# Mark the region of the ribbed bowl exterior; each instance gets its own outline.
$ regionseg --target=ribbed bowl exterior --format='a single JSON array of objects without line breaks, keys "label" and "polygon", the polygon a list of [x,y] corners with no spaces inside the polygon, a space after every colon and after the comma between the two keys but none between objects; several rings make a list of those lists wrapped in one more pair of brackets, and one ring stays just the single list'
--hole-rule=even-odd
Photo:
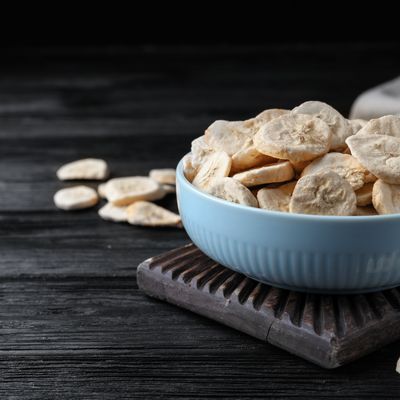
[{"label": "ribbed bowl exterior", "polygon": [[324,293],[350,293],[374,291],[389,287],[400,285],[400,215],[375,216],[371,217],[336,217],[314,216],[274,212],[237,205],[205,194],[189,183],[184,176],[181,163],[177,167],[177,192],[178,204],[184,227],[193,242],[208,256],[223,265],[253,278],[276,286],[295,290]]}]

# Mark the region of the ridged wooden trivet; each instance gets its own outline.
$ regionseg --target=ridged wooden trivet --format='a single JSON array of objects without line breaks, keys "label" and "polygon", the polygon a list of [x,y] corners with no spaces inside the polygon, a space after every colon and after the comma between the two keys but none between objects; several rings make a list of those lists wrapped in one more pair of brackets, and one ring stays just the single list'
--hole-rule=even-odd
[{"label": "ridged wooden trivet", "polygon": [[138,285],[148,295],[166,301],[210,318],[272,344],[326,368],[334,368],[354,360],[400,338],[400,287],[375,293],[338,296],[302,293],[277,288],[255,281],[218,264],[206,256],[193,243],[144,261],[138,268]]}]

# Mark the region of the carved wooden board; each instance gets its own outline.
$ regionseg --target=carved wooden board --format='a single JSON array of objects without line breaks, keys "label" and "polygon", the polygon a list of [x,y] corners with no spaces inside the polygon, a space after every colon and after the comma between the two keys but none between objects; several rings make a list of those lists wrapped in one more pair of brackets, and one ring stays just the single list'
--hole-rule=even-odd
[{"label": "carved wooden board", "polygon": [[400,338],[400,288],[365,294],[336,296],[301,293],[272,287],[244,276],[218,264],[206,256],[193,243],[144,261],[138,268],[138,286],[149,295],[187,309],[227,325],[286,350],[326,368],[335,368],[358,358],[375,350],[384,345]]}]

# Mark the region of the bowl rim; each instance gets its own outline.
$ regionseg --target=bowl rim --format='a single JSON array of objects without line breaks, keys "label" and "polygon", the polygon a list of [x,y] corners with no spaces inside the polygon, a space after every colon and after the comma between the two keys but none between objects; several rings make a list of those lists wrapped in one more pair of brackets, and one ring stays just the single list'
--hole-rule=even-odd
[{"label": "bowl rim", "polygon": [[246,206],[231,202],[211,195],[195,187],[192,183],[188,181],[183,172],[183,156],[176,167],[176,179],[190,190],[198,196],[202,197],[210,201],[221,204],[221,205],[246,212],[258,214],[260,215],[278,217],[288,219],[295,221],[322,221],[340,223],[354,223],[354,224],[366,222],[375,222],[392,220],[400,222],[400,214],[392,214],[365,216],[339,216],[319,215],[292,213],[269,210]]}]

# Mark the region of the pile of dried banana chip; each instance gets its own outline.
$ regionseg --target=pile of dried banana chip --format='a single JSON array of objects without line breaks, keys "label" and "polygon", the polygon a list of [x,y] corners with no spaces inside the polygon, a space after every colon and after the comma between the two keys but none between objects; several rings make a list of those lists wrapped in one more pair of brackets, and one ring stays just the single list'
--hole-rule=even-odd
[{"label": "pile of dried banana chip", "polygon": [[348,120],[328,104],[317,101],[308,101],[291,110],[269,109],[253,118],[243,121],[215,121],[205,130],[205,134],[192,142],[191,152],[183,159],[183,167],[186,178],[201,190],[220,198],[243,205],[277,211],[318,215],[361,216],[396,213],[400,213],[400,117],[390,115],[368,121],[362,120]]},{"label": "pile of dried banana chip", "polygon": [[[54,196],[54,201],[57,207],[64,210],[74,210],[87,208],[95,206],[103,197],[107,202],[98,212],[100,217],[106,220],[117,222],[127,222],[133,225],[150,226],[164,226],[181,227],[181,220],[180,216],[151,202],[161,199],[169,193],[175,193],[175,169],[155,169],[150,171],[149,176],[134,176],[111,179],[99,185],[97,191],[88,186],[80,185],[61,189]],[[57,175],[60,180],[106,180],[109,176],[109,169],[107,164],[104,160],[89,158],[72,162],[63,166],[57,171]]]}]

